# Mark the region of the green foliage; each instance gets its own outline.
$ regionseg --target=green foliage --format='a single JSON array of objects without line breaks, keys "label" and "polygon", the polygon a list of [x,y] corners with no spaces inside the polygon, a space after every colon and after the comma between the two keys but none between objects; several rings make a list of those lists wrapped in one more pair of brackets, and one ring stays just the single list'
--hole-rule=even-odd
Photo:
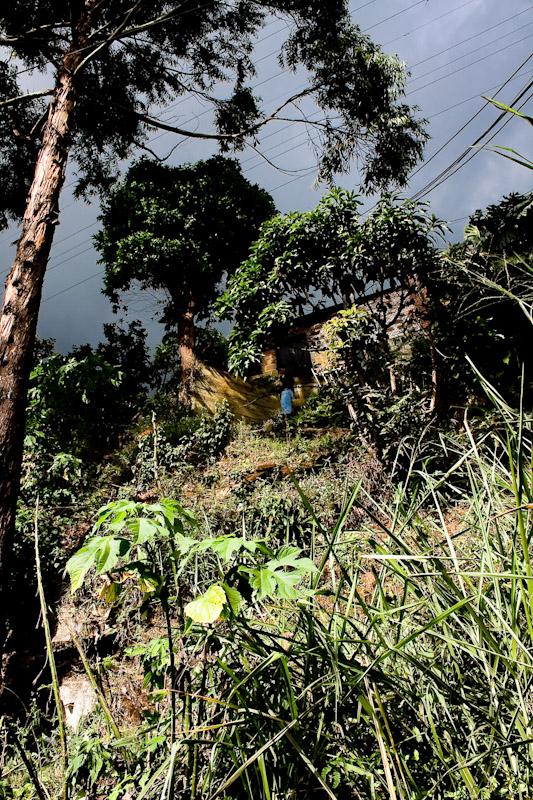
[{"label": "green foliage", "polygon": [[190,414],[180,414],[173,420],[164,422],[162,426],[156,425],[150,434],[141,436],[138,441],[138,451],[133,470],[135,480],[139,484],[147,484],[157,479],[160,473],[176,471],[185,465],[201,464],[215,460],[224,450],[230,441],[233,423],[233,415],[227,402],[223,401],[212,415],[195,416]]},{"label": "green foliage", "polygon": [[483,211],[476,211],[470,219],[463,242],[450,248],[443,260],[441,270],[433,275],[434,293],[441,300],[435,307],[437,323],[437,345],[445,354],[447,392],[450,397],[464,400],[474,397],[483,402],[471,372],[465,369],[465,355],[471,358],[484,376],[513,403],[519,403],[520,375],[525,364],[525,401],[529,404],[532,391],[532,361],[529,343],[532,317],[533,235],[533,195],[512,194]]},{"label": "green foliage", "polygon": [[[36,365],[31,374],[28,396],[28,413],[27,436],[55,436],[56,447],[70,442],[72,452],[85,454],[93,447],[103,447],[109,444],[109,432],[103,428],[104,420],[110,417],[109,408],[117,404],[121,375],[115,367],[96,354],[90,354],[79,359],[55,353]],[[82,408],[91,406],[91,414],[83,415]]]},{"label": "green foliage", "polygon": [[[405,319],[402,326],[402,336],[390,340],[380,314],[357,306],[339,312],[325,323],[320,334],[326,358],[321,377],[322,382],[318,397],[311,401],[311,414],[317,410],[320,415],[341,413],[344,424],[349,424],[361,439],[374,447],[380,460],[385,463],[397,463],[400,454],[407,456],[431,418],[430,405],[431,386],[429,380],[431,368],[426,337]],[[299,420],[308,418],[305,407]]]},{"label": "green foliage", "polygon": [[139,644],[129,648],[125,651],[127,656],[135,657],[139,657],[144,670],[144,685],[163,689],[164,685],[165,676],[170,665],[169,643],[167,638],[159,637],[150,640],[145,644]]},{"label": "green foliage", "polygon": [[212,460],[221,454],[229,443],[230,439],[233,421],[233,415],[228,404],[225,400],[220,403],[212,417],[205,415],[201,418],[199,426],[193,434],[189,442],[184,443],[185,448],[190,447],[195,458]]},{"label": "green foliage", "polygon": [[124,414],[123,399],[121,392],[121,373],[96,353],[74,358],[53,353],[36,364],[31,374],[28,396],[27,421],[21,487],[23,501],[31,505],[38,494],[43,504],[70,505],[87,486],[88,462],[95,461],[116,442],[116,438],[130,412]]},{"label": "green foliage", "polygon": [[121,390],[124,406],[123,415],[136,413],[146,398],[146,388],[152,381],[153,367],[150,361],[146,342],[147,334],[146,330],[139,321],[133,321],[126,327],[119,324],[106,323],[103,327],[105,339],[96,346],[95,352],[118,370],[121,375]]},{"label": "green foliage", "polygon": [[[184,796],[224,796],[260,800],[297,795],[389,800],[392,792],[410,800],[527,800],[532,785],[529,699],[532,648],[530,536],[531,532],[531,418],[517,414],[485,383],[499,418],[501,433],[470,430],[462,437],[442,435],[438,446],[452,463],[441,474],[413,455],[413,469],[387,502],[358,485],[347,502],[341,502],[343,480],[333,484],[341,509],[334,521],[322,517],[325,494],[317,496],[314,505],[297,484],[289,484],[276,506],[266,484],[260,493],[265,506],[252,518],[242,509],[242,526],[225,534],[173,501],[147,504],[119,500],[101,510],[91,537],[68,565],[75,586],[102,583],[101,602],[109,603],[105,621],[115,633],[114,676],[118,675],[126,636],[128,648],[124,680],[136,675],[135,658],[141,666],[142,721],[113,741],[102,731],[97,713],[70,742],[72,796],[123,798],[137,794],[150,800],[164,796],[172,778]],[[365,317],[356,312],[344,315],[335,330],[334,349],[347,326],[350,346]],[[301,495],[300,523],[284,500],[288,488]],[[305,543],[292,544],[304,514],[309,520]],[[169,623],[165,637],[158,609],[166,609]],[[172,734],[171,698],[175,700],[176,735]],[[269,525],[268,511],[279,518]]]},{"label": "green foliage", "polygon": [[[185,608],[185,614],[197,622],[208,623],[216,622],[226,604],[233,612],[240,609],[240,593],[232,581],[249,582],[249,595],[253,591],[258,601],[277,597],[291,601],[306,594],[299,585],[316,569],[310,558],[301,557],[301,548],[286,545],[274,553],[263,541],[228,535],[196,540],[194,533],[198,526],[196,519],[175,501],[162,500],[155,504],[136,503],[131,501],[114,501],[101,509],[91,537],[68,561],[66,567],[73,594],[84,584],[87,574],[94,569],[95,576],[105,576],[107,581],[105,595],[109,602],[114,602],[121,593],[124,576],[134,576],[143,596],[160,596],[167,591],[169,582],[178,587],[177,580],[192,558],[205,560],[202,570],[206,575],[211,573],[217,563],[223,579],[222,585],[215,583]],[[159,639],[154,641],[141,654],[150,663],[155,658],[161,664],[162,653]]]},{"label": "green foliage", "polygon": [[[160,557],[175,566],[180,552],[186,553],[192,540],[184,532],[197,526],[195,518],[175,501],[165,500],[152,505],[125,500],[108,504],[101,509],[93,530],[93,536],[67,562],[66,568],[71,580],[71,588],[73,592],[80,588],[88,571],[94,568],[97,575],[120,574],[124,572],[134,573],[140,587],[145,594],[162,591],[163,579],[152,548],[157,546]],[[116,592],[120,591],[120,585],[112,583]],[[98,535],[101,529],[108,530],[106,534]]]},{"label": "green foliage", "polygon": [[[145,143],[152,130],[144,112],[151,108],[172,104],[179,98],[198,94],[215,103],[215,132],[204,133],[207,139],[219,138],[223,149],[241,149],[271,119],[273,108],[263,104],[249,84],[256,72],[253,45],[270,15],[279,15],[290,23],[285,41],[280,43],[280,58],[289,72],[301,68],[309,78],[300,96],[312,99],[320,112],[320,130],[322,135],[321,172],[326,177],[347,168],[354,153],[363,153],[362,168],[366,187],[373,190],[393,181],[403,182],[422,153],[425,133],[413,110],[403,103],[406,73],[398,58],[386,55],[351,20],[346,0],[333,0],[325,6],[303,0],[251,6],[247,4],[196,6],[170,0],[155,2],[140,0],[133,9],[124,2],[102,2],[87,21],[80,15],[86,11],[83,5],[73,10],[67,1],[37,0],[29,10],[24,0],[16,0],[0,13],[0,34],[13,57],[42,76],[44,86],[50,84],[50,64],[59,69],[67,52],[75,50],[81,24],[91,48],[76,75],[77,102],[71,128],[73,159],[79,166],[78,192],[88,194],[94,187],[109,186],[116,176],[116,164],[129,157],[136,147]],[[0,161],[6,190],[1,198],[6,215],[18,216],[22,210],[27,182],[14,183],[14,176],[30,177],[39,142],[40,122],[44,106],[41,101],[27,101],[1,107]],[[25,94],[25,89],[6,57],[0,66],[0,95],[4,101]],[[221,98],[217,87],[228,83],[228,93]],[[191,135],[202,137],[203,131],[191,131]],[[308,113],[301,121],[310,125]]]},{"label": "green foliage", "polygon": [[[67,356],[55,352],[53,341],[37,341],[28,395],[27,418],[22,477],[22,502],[32,507],[38,494],[42,507],[77,505],[81,494],[88,492],[97,462],[117,444],[120,436],[146,401],[147,384],[150,378],[150,366],[145,344],[146,333],[139,323],[132,323],[127,329],[114,325],[104,325],[106,339],[94,349],[87,345],[74,348]],[[47,529],[43,534],[46,541],[48,534]],[[22,506],[19,518],[22,525]]]},{"label": "green foliage", "polygon": [[434,237],[442,233],[443,224],[427,212],[426,205],[405,201],[399,204],[393,196],[382,197],[373,213],[363,222],[358,212],[362,201],[352,192],[336,189],[329,192],[312,211],[280,215],[265,223],[248,259],[239,267],[218,304],[219,315],[232,315],[236,323],[230,337],[230,367],[243,373],[259,362],[262,348],[268,335],[288,325],[309,307],[348,301],[355,302],[371,291],[397,289],[409,296],[416,288],[416,279],[423,280],[436,267],[437,257]]},{"label": "green foliage", "polygon": [[36,351],[34,367],[30,376],[26,428],[27,446],[36,446],[39,442],[53,454],[63,451],[82,459],[90,459],[110,449],[116,442],[118,435],[129,423],[146,398],[146,386],[151,375],[146,346],[146,332],[139,322],[134,322],[126,329],[116,325],[104,325],[106,340],[93,350],[89,345],[77,347],[67,356],[54,352],[52,342],[39,343]]},{"label": "green foliage", "polygon": [[[160,797],[164,777],[174,771],[185,783],[186,791],[266,800],[300,791],[338,798],[365,797],[388,800],[393,790],[406,798],[446,798],[458,800],[511,800],[527,796],[532,785],[527,696],[531,668],[528,534],[530,530],[530,420],[518,431],[513,411],[501,403],[500,414],[509,420],[507,450],[481,438],[470,448],[449,437],[442,445],[456,454],[455,465],[440,480],[421,468],[388,504],[376,504],[359,489],[354,492],[333,527],[322,527],[315,516],[314,561],[289,543],[272,552],[261,539],[231,535],[206,537],[195,524],[176,540],[179,551],[175,559],[180,587],[172,629],[172,645],[185,668],[188,701],[179,706],[185,728],[171,752],[164,707],[159,706],[158,749],[146,752],[141,726],[139,751],[131,755],[136,771],[112,755],[100,777],[115,789],[126,777],[138,791],[154,777],[150,798]],[[136,536],[143,519],[167,518],[164,543],[175,523],[174,503],[157,506],[111,504],[100,514],[100,533],[112,538]],[[127,655],[141,659],[146,683],[159,703],[169,682],[169,641],[159,638],[134,646]],[[97,744],[76,786],[87,787],[101,761]],[[137,552],[116,563],[110,575],[136,568]],[[448,505],[445,494],[451,483],[458,502]],[[347,522],[355,506],[362,512],[355,524]],[[166,581],[175,585],[171,566]]]},{"label": "green foliage", "polygon": [[267,193],[245,179],[237,161],[218,156],[192,165],[171,167],[143,159],[130,168],[124,181],[106,199],[101,219],[103,228],[95,239],[106,266],[105,291],[117,306],[120,292],[128,290],[135,281],[142,289],[165,290],[168,298],[164,303],[164,319],[169,327],[174,326],[192,302],[195,316],[207,318],[224,274],[232,272],[245,255],[262,222],[274,213],[273,201]]}]

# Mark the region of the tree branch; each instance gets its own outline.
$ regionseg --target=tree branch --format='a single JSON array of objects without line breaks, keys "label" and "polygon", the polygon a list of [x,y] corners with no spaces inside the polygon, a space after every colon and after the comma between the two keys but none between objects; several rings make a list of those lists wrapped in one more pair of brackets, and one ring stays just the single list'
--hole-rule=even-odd
[{"label": "tree branch", "polygon": [[[261,152],[259,148],[252,144],[248,144],[255,152],[262,159],[271,166],[275,168],[276,170],[285,174],[295,174],[307,171],[313,167],[308,166],[303,168],[293,169],[284,168],[279,166],[269,159],[266,155]],[[252,165],[255,167],[256,165]]]},{"label": "tree branch", "polygon": [[[143,5],[144,0],[137,0],[139,1],[122,16],[122,20],[112,34],[106,38],[103,44],[108,45],[115,41],[119,41],[123,39],[131,37],[145,30],[148,30],[169,20],[178,15],[186,13],[181,7],[175,9],[146,22],[124,30],[124,27],[130,19],[132,14],[138,7]],[[110,23],[108,23],[90,36],[90,41],[94,40],[98,34],[100,34],[108,27]],[[94,44],[90,44],[80,50],[93,48]],[[102,42],[96,46],[96,49],[100,49]],[[189,9],[191,11],[198,9]]]},{"label": "tree branch", "polygon": [[0,101],[0,107],[4,107],[14,105],[18,103],[49,95],[52,95],[54,91],[54,87],[47,89],[25,94],[10,98],[6,100]]},{"label": "tree branch", "polygon": [[84,57],[74,70],[74,74],[76,74],[103,49],[108,46],[114,41],[117,40],[118,36],[138,9],[142,6],[144,0],[137,0],[137,2],[127,11],[122,20],[112,33],[102,42],[96,46],[93,50]]},{"label": "tree branch", "polygon": [[41,32],[49,31],[53,35],[56,28],[68,28],[68,23],[64,22],[57,22],[44,25],[30,29],[21,34],[10,37],[4,37],[0,38],[0,46],[10,46],[25,42],[30,37]]},{"label": "tree branch", "polygon": [[213,140],[237,140],[253,130],[241,132],[234,134],[204,133],[182,129],[168,124],[148,115],[138,112],[134,112],[135,116],[141,121],[152,127],[160,129],[188,137],[195,138]]}]

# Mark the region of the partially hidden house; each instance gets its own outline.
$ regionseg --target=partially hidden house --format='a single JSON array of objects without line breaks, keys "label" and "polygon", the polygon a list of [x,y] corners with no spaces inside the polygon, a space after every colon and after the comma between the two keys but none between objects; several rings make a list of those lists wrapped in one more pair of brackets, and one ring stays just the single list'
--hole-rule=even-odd
[{"label": "partially hidden house", "polygon": [[[287,328],[279,331],[271,337],[264,349],[260,370],[261,375],[270,375],[277,374],[280,368],[284,368],[303,381],[319,382],[319,376],[327,365],[327,356],[321,334],[324,324],[346,307],[343,303],[315,310],[297,319]],[[397,290],[386,290],[368,294],[357,302],[358,306],[366,309],[368,313],[378,315],[382,321],[391,340],[399,339],[406,329],[416,323],[417,315],[414,299],[411,295]]]},{"label": "partially hidden house", "polygon": [[[194,406],[212,412],[222,400],[226,400],[235,416],[253,422],[269,419],[279,410],[279,397],[275,379],[283,367],[295,378],[295,407],[301,406],[309,396],[315,392],[321,381],[321,375],[327,366],[327,356],[321,336],[323,325],[346,306],[339,304],[317,309],[295,320],[287,327],[277,331],[266,343],[257,373],[245,380],[199,364],[194,385]],[[369,313],[380,315],[392,340],[399,338],[408,326],[416,322],[416,310],[412,297],[399,291],[386,290],[366,295],[356,305],[366,308]]]}]

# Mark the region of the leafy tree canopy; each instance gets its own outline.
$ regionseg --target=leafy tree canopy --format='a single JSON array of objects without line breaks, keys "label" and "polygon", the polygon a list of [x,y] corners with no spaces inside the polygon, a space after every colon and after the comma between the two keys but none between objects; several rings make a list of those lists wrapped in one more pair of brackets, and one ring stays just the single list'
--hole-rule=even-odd
[{"label": "leafy tree canopy", "polygon": [[[473,360],[480,371],[512,403],[518,402],[521,391],[527,403],[533,394],[533,362],[530,341],[530,327],[533,302],[533,193],[521,194],[512,193],[484,210],[477,210],[470,218],[463,241],[450,247],[441,263],[441,270],[435,276],[435,291],[441,299],[440,346],[446,350],[454,381],[453,391],[457,396],[473,390],[476,380],[465,367],[465,353]],[[523,386],[521,374],[525,364],[525,382]]]},{"label": "leafy tree canopy", "polygon": [[361,200],[353,192],[335,189],[326,195],[314,210],[277,216],[265,223],[248,259],[244,261],[229,282],[228,288],[218,303],[218,314],[234,317],[235,325],[230,338],[230,366],[243,373],[260,359],[261,349],[266,337],[278,327],[287,324],[310,308],[342,301],[350,304],[370,291],[393,288],[413,291],[415,276],[422,277],[434,267],[437,255],[434,237],[443,231],[443,224],[427,211],[426,205],[407,201],[401,203],[391,195],[383,196],[370,216],[364,221],[360,215]]},{"label": "leafy tree canopy", "polygon": [[[133,5],[125,0],[70,2],[63,0],[13,0],[0,10],[0,44],[6,48],[6,56],[0,63],[0,179],[2,187],[2,225],[21,214],[47,112],[47,97],[54,93],[54,79],[66,68],[75,78],[76,103],[71,122],[71,153],[78,165],[78,193],[88,193],[94,186],[108,185],[116,176],[116,162],[129,156],[135,147],[143,146],[151,130],[158,127],[184,135],[217,140],[225,150],[243,148],[271,119],[294,119],[314,126],[321,139],[320,167],[323,178],[345,169],[356,152],[360,158],[364,184],[369,191],[395,181],[404,182],[409,171],[420,157],[425,137],[421,123],[414,119],[413,111],[401,101],[405,86],[405,71],[398,59],[384,54],[350,19],[347,0],[274,0],[259,2],[210,0],[198,4],[197,0],[139,0]],[[253,90],[252,82],[256,71],[253,48],[265,25],[273,16],[286,18],[288,34],[279,52],[280,63],[289,71],[304,70],[306,77],[300,90],[271,108]],[[157,118],[157,109],[190,94],[212,104],[215,122],[213,130],[185,130]],[[28,93],[21,81],[28,72],[40,75],[44,89]],[[298,100],[312,97],[319,113],[312,120],[298,109]]]},{"label": "leafy tree canopy", "polygon": [[120,291],[128,290],[136,281],[142,289],[166,290],[167,298],[164,307],[164,319],[171,328],[192,300],[195,316],[206,317],[219,289],[219,285],[225,273],[231,273],[245,256],[263,221],[274,214],[275,208],[270,194],[244,179],[239,164],[235,160],[218,156],[192,165],[170,167],[144,159],[131,167],[124,181],[110,194],[101,217],[103,228],[96,238],[97,246],[106,265],[104,291],[117,305]]},{"label": "leafy tree canopy", "polygon": [[533,192],[525,194],[512,193],[502,198],[500,202],[490,205],[484,210],[477,210],[471,216],[465,232],[465,242],[469,247],[469,255],[473,255],[473,249],[486,257],[504,255],[509,258],[518,255],[530,258],[533,251]]}]

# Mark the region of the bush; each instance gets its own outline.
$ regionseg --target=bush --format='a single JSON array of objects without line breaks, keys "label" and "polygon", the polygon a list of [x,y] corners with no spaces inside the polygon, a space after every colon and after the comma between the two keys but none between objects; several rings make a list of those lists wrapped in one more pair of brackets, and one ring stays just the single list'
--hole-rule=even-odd
[{"label": "bush", "polygon": [[142,436],[138,442],[138,452],[133,469],[134,479],[138,485],[147,485],[153,480],[157,481],[161,473],[177,471],[184,466],[212,461],[222,453],[230,440],[233,421],[233,416],[225,400],[214,413],[213,417],[203,416],[184,415],[160,427],[156,423],[155,430]]}]

